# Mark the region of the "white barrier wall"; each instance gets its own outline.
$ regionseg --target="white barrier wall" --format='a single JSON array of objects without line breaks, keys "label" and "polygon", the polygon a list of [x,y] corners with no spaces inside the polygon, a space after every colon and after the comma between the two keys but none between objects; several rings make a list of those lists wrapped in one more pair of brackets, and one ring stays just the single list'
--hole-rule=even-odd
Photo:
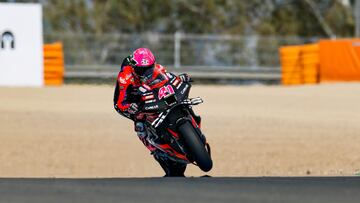
[{"label": "white barrier wall", "polygon": [[43,49],[42,26],[42,8],[40,4],[0,3],[0,86],[42,86],[44,81],[43,72]]}]

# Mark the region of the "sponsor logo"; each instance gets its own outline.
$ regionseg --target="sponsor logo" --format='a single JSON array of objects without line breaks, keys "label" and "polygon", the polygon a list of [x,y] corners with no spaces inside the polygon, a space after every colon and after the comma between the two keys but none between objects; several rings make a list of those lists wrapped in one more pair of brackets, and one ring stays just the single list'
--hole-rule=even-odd
[{"label": "sponsor logo", "polygon": [[171,78],[173,79],[169,82],[173,82],[175,78],[173,78],[173,77],[170,73],[166,73],[166,75],[170,78]]},{"label": "sponsor logo", "polygon": [[149,86],[145,84],[144,83],[143,87],[148,90],[151,90],[150,86]]},{"label": "sponsor logo", "polygon": [[156,100],[154,99],[152,100],[146,100],[145,102],[146,104],[156,102]]},{"label": "sponsor logo", "polygon": [[144,96],[143,99],[144,100],[154,99],[154,95],[147,95],[149,96]]},{"label": "sponsor logo", "polygon": [[143,93],[145,93],[147,90],[145,88],[141,87],[139,87],[139,90]]},{"label": "sponsor logo", "polygon": [[129,79],[133,76],[131,74],[127,74],[125,77],[127,81]]},{"label": "sponsor logo", "polygon": [[1,34],[0,43],[0,48],[3,49],[15,49],[15,38],[14,34],[10,31],[5,31]]},{"label": "sponsor logo", "polygon": [[188,84],[184,87],[185,88],[181,90],[181,94],[184,94],[187,89],[188,89],[189,85]]},{"label": "sponsor logo", "polygon": [[176,80],[172,83],[175,87],[179,82],[179,79],[176,78]]},{"label": "sponsor logo", "polygon": [[150,92],[145,93],[143,94],[144,96],[148,95],[152,95],[154,93]]},{"label": "sponsor logo", "polygon": [[157,105],[153,105],[155,106],[149,106],[145,107],[145,110],[151,110],[159,108],[159,106]]},{"label": "sponsor logo", "polygon": [[126,84],[126,79],[125,79],[121,77],[120,76],[119,81],[121,84]]},{"label": "sponsor logo", "polygon": [[149,61],[146,59],[142,59],[141,62],[142,65],[144,66],[149,65]]},{"label": "sponsor logo", "polygon": [[161,87],[159,90],[158,96],[159,100],[171,94],[174,94],[175,93],[173,87],[170,85],[166,85],[168,86]]},{"label": "sponsor logo", "polygon": [[184,82],[180,82],[178,86],[176,86],[176,89],[179,89],[183,83]]}]

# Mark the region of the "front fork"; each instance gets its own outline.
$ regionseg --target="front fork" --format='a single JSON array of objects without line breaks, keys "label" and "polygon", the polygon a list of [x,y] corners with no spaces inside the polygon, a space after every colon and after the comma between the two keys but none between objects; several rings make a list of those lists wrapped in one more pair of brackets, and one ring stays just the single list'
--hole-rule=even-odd
[{"label": "front fork", "polygon": [[192,116],[199,127],[200,129],[201,125],[201,118],[198,114],[197,116],[190,105],[189,108],[189,112],[191,116]]}]

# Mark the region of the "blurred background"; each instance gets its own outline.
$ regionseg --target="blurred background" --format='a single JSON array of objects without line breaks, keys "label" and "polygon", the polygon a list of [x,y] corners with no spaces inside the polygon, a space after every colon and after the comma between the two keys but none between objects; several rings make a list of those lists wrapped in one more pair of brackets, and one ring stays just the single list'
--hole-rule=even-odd
[{"label": "blurred background", "polygon": [[[65,79],[78,78],[88,79],[113,78],[123,59],[138,47],[149,47],[155,52],[158,62],[167,66],[171,70],[176,72],[191,71],[197,77],[211,79],[224,79],[253,80],[271,83],[280,83],[280,70],[279,47],[286,45],[293,45],[317,42],[319,39],[334,38],[351,38],[359,35],[360,26],[356,26],[360,10],[358,1],[352,0],[255,0],[251,1],[235,0],[196,0],[192,1],[178,0],[76,0],[69,1],[47,0],[23,1],[19,0],[1,0],[0,2],[31,2],[43,4],[43,21],[44,43],[59,41],[63,43],[65,58]],[[216,75],[210,73],[218,71],[223,72]]]},{"label": "blurred background", "polygon": [[[113,108],[114,85],[122,60],[138,47],[147,47],[154,51],[158,62],[177,74],[187,71],[197,83],[218,84],[214,85],[195,84],[191,91],[191,97],[201,96],[205,102],[194,110],[203,118],[202,129],[212,147],[214,169],[208,174],[212,176],[261,176],[360,175],[360,124],[360,0],[143,0],[42,0],[34,1],[0,0],[0,17],[0,141],[0,177],[158,177],[163,175],[162,170],[135,135],[132,122],[118,115]],[[200,176],[205,175],[195,166],[189,166],[186,176]]]}]

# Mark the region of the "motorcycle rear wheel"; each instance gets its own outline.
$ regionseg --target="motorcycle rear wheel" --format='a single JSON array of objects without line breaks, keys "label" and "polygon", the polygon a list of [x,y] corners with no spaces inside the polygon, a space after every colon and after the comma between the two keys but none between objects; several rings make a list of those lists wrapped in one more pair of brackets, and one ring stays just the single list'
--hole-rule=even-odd
[{"label": "motorcycle rear wheel", "polygon": [[211,170],[213,164],[210,156],[208,152],[206,151],[205,146],[200,139],[197,133],[194,128],[189,121],[182,123],[178,128],[179,132],[182,136],[186,145],[199,168],[205,172],[207,172]]}]

